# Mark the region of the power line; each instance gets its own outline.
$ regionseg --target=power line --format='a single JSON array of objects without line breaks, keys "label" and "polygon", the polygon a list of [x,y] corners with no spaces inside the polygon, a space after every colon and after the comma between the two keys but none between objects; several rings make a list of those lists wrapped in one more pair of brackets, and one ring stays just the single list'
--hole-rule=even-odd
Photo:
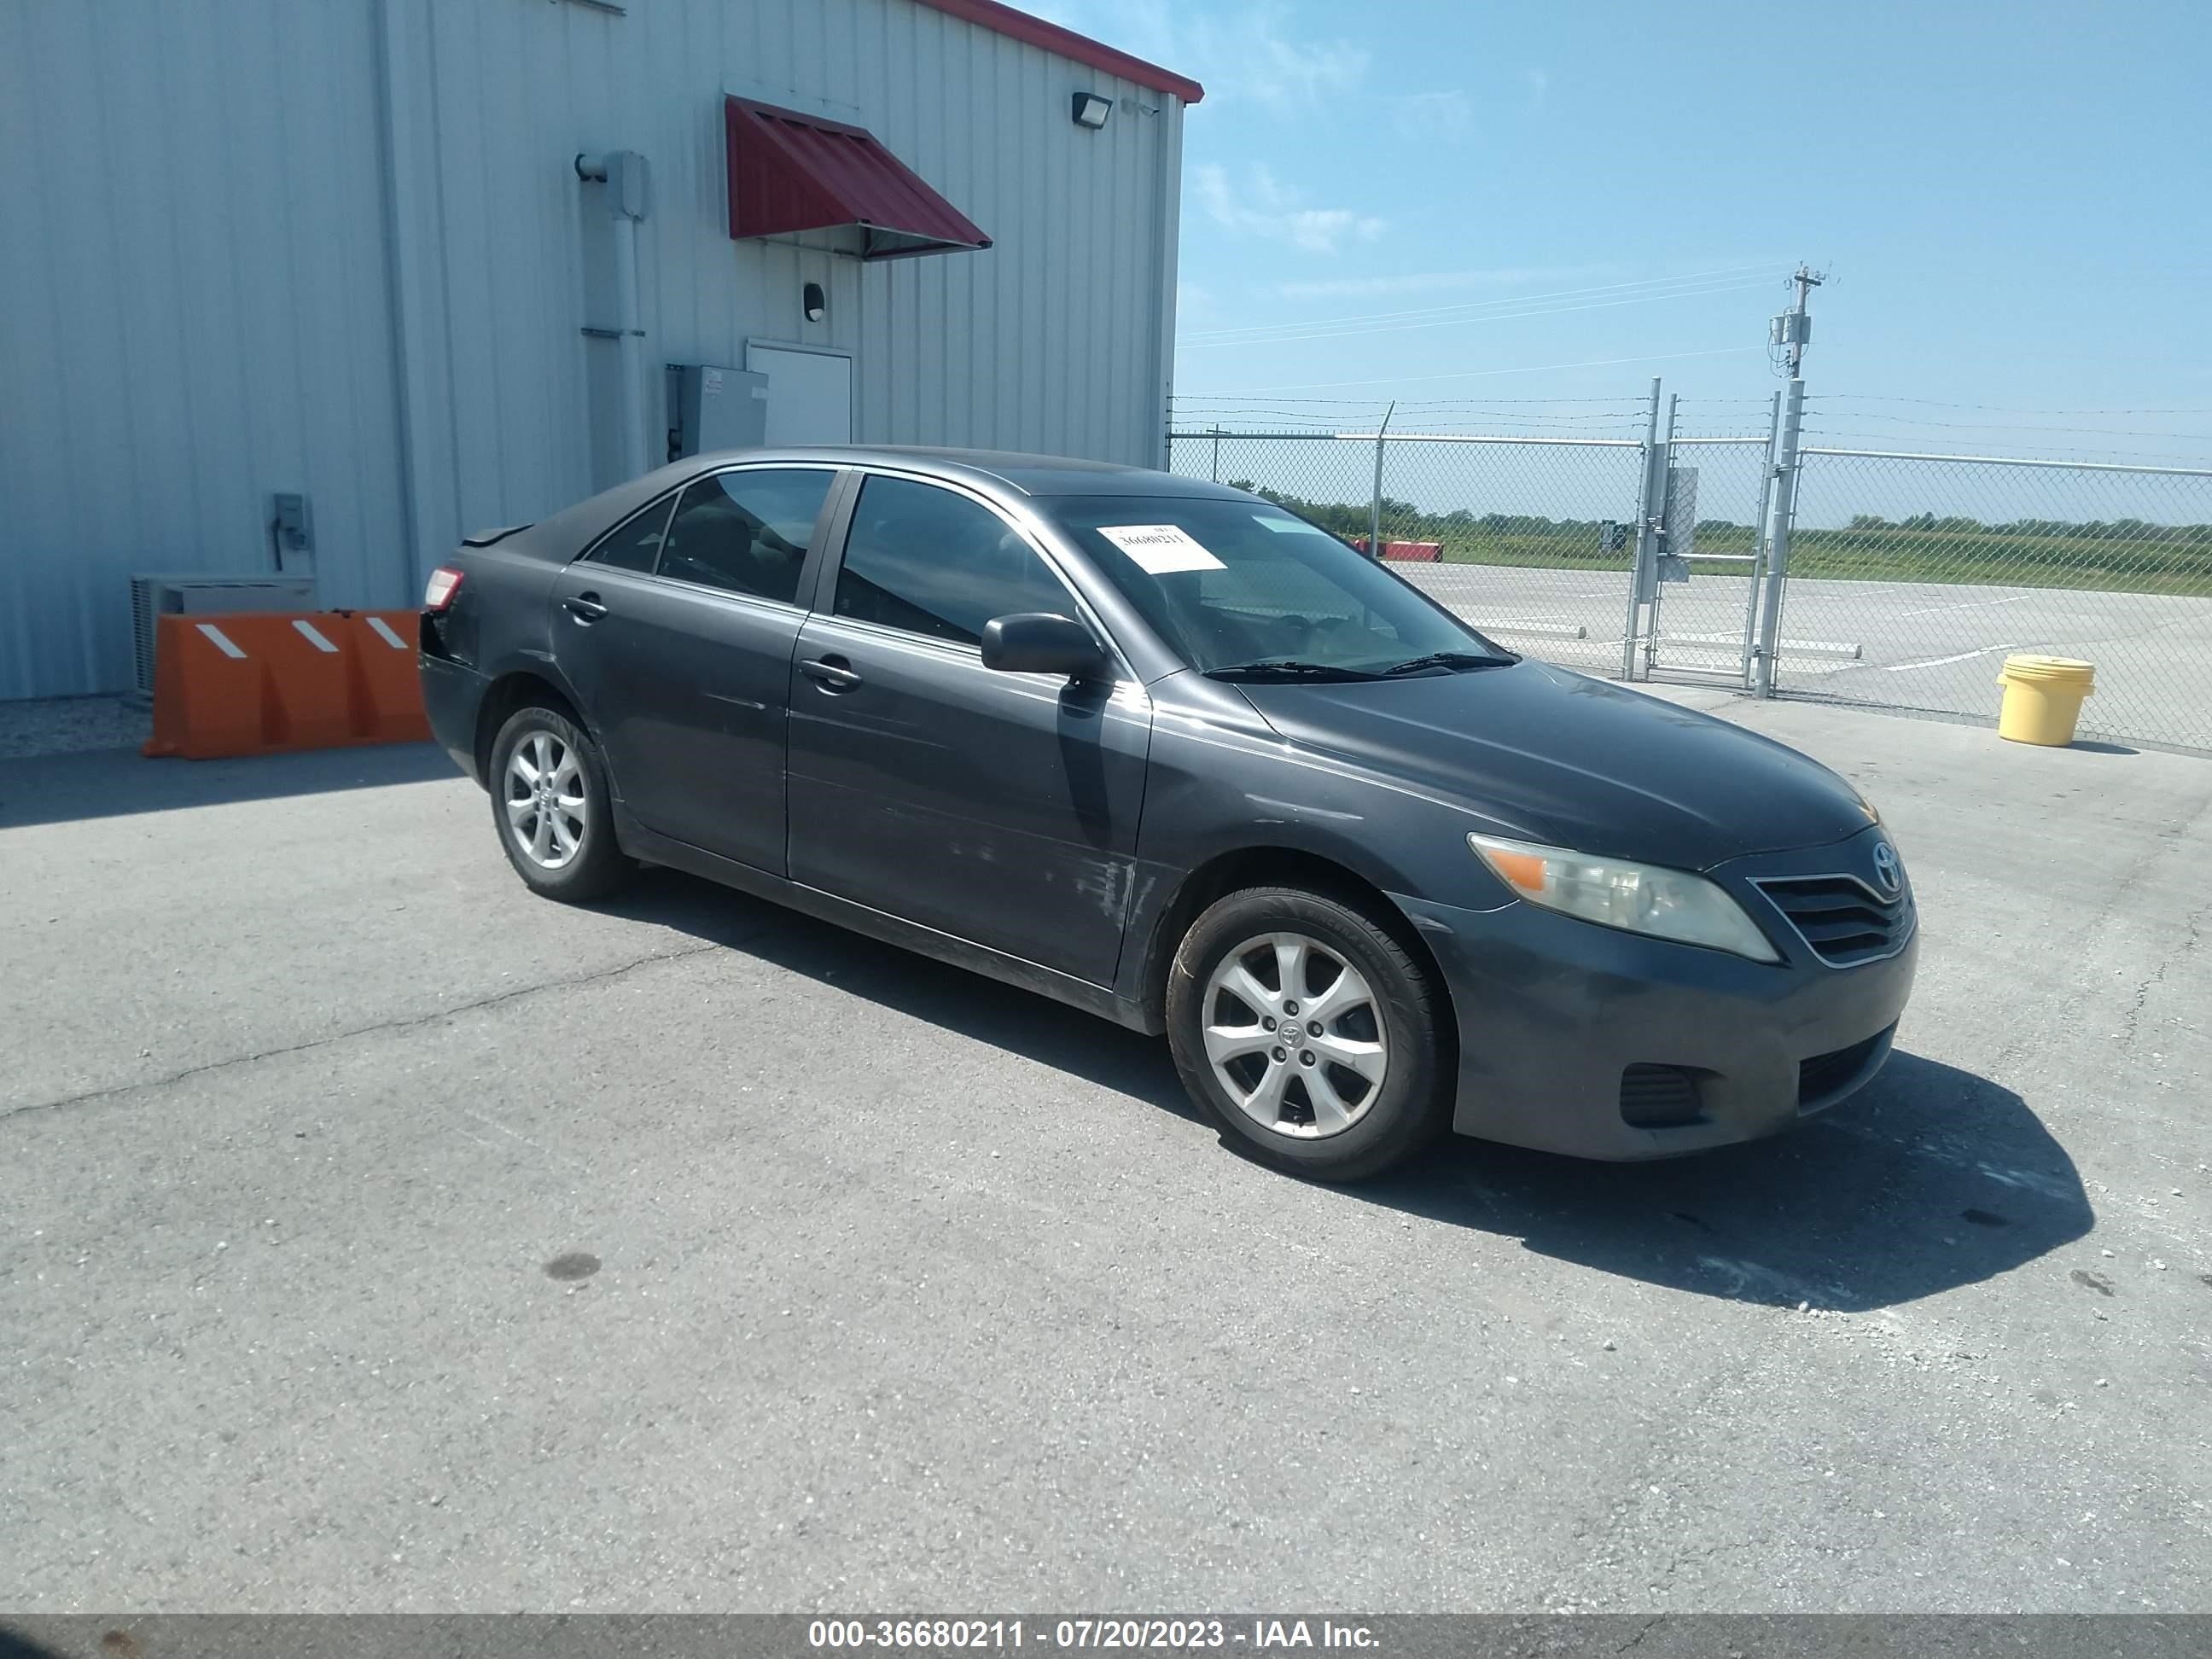
[{"label": "power line", "polygon": [[2174,433],[2163,431],[2094,427],[2063,427],[2052,425],[1984,422],[1964,422],[1907,416],[1894,416],[1870,410],[1837,410],[1832,412],[1840,418],[1866,422],[1879,422],[1921,428],[2004,432],[2014,431],[2057,434],[2075,432],[2100,435],[2118,435],[2203,441],[2207,434]]},{"label": "power line", "polygon": [[1877,402],[1909,404],[1957,410],[1990,412],[2037,414],[2057,416],[2212,415],[2212,406],[2161,408],[2056,410],[2005,405],[1968,404],[1919,398],[1842,392],[1814,394],[1821,401]]},{"label": "power line", "polygon": [[1501,311],[1477,316],[1446,318],[1427,322],[1395,324],[1382,327],[1344,329],[1322,332],[1274,335],[1231,340],[1177,341],[1177,350],[1194,350],[1244,345],[1273,345],[1407,331],[1469,323],[1485,323],[1580,312],[1595,309],[1751,290],[1766,285],[1761,281],[1723,284],[1668,292],[1636,295],[1617,299],[1567,306],[1545,306],[1516,311]]},{"label": "power line", "polygon": [[[1482,399],[1482,407],[1509,404],[1554,405],[1620,402],[1619,397],[1601,397],[1525,398],[1494,398]],[[1214,398],[1232,401],[1263,397],[1261,392],[1249,394],[1220,392],[1173,394],[1177,403],[1202,398]],[[1338,405],[1360,400],[1340,398],[1273,398],[1267,400],[1276,404],[1309,404]],[[1400,406],[1408,408],[1464,404],[1461,399],[1442,398],[1418,400],[1398,400]]]},{"label": "power line", "polygon": [[[1983,445],[1993,455],[2027,453],[2063,459],[2093,461],[2161,462],[2196,459],[2185,451],[2179,456],[2139,447],[2124,450],[2085,448],[2078,446],[2051,446],[2017,443],[2007,440],[2000,447]],[[1899,442],[1899,434],[1857,431],[1848,427],[1832,428],[1808,420],[1803,428],[1808,441],[1814,447],[1859,441],[1881,447]],[[1960,451],[1966,459],[1985,459],[1966,451]]]},{"label": "power line", "polygon": [[1767,264],[1714,269],[1711,270],[1528,295],[1503,296],[1496,300],[1462,302],[1455,305],[1218,329],[1188,331],[1176,338],[1195,342],[1294,328],[1323,328],[1338,325],[1439,316],[1550,300],[1670,286],[1739,276],[1771,269]]},{"label": "power line", "polygon": [[[1426,419],[1489,419],[1522,424],[1562,427],[1617,424],[1620,421],[1641,419],[1644,411],[1627,409],[1571,415],[1536,414],[1522,410],[1448,404],[1438,406],[1403,404],[1400,406]],[[1187,403],[1178,398],[1174,404],[1178,416],[1249,418],[1263,416],[1313,422],[1326,421],[1342,410],[1372,409],[1381,399],[1338,399],[1319,407],[1291,408],[1255,404]]]},{"label": "power line", "polygon": [[1669,361],[1749,352],[1762,349],[1756,346],[1734,346],[1708,349],[1525,367],[1419,376],[1381,377],[1331,382],[1290,383],[1275,386],[1248,389],[1252,394],[1279,391],[1312,390],[1361,386],[1387,386],[1471,379]]}]

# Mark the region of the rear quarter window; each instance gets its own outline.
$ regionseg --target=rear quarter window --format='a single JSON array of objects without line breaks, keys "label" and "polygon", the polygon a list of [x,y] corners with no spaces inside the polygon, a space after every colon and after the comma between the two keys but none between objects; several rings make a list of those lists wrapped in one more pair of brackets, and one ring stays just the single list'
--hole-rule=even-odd
[{"label": "rear quarter window", "polygon": [[674,501],[673,497],[661,500],[643,509],[607,533],[582,556],[592,562],[650,574],[657,566]]}]

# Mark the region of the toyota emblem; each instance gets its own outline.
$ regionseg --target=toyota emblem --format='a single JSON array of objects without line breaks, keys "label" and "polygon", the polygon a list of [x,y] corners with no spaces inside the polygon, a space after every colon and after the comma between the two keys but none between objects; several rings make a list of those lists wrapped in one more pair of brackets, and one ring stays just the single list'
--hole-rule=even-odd
[{"label": "toyota emblem", "polygon": [[1886,892],[1895,894],[1900,888],[1900,874],[1899,862],[1893,847],[1886,842],[1878,842],[1871,855],[1876,879]]}]

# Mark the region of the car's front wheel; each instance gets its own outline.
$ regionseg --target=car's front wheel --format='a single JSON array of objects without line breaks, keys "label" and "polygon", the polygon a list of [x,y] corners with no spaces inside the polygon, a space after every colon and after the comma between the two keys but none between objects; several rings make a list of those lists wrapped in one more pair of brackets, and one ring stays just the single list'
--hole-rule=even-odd
[{"label": "car's front wheel", "polygon": [[604,768],[591,738],[563,712],[543,706],[527,706],[508,717],[494,740],[490,767],[492,807],[502,848],[524,882],[541,895],[568,902],[587,901],[611,893],[634,869],[617,843]]},{"label": "car's front wheel", "polygon": [[1375,917],[1336,898],[1298,888],[1263,888],[1233,893],[1208,908],[1186,933],[1170,974],[1166,1012],[1170,1042],[1185,1087],[1237,1143],[1273,1165],[1322,1180],[1346,1181],[1373,1176],[1415,1151],[1440,1128],[1445,1115],[1438,1060],[1445,1050],[1445,1002],[1423,964]]}]

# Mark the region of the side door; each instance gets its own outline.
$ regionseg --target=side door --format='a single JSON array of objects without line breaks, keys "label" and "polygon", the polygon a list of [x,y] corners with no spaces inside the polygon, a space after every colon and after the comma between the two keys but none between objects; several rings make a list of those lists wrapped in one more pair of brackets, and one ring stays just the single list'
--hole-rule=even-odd
[{"label": "side door", "polygon": [[1097,624],[1029,537],[982,498],[919,478],[871,472],[859,483],[836,570],[823,573],[814,612],[802,628],[792,686],[789,762],[789,872],[793,880],[1096,984],[1112,981],[1121,947],[1151,732],[1151,702],[1131,675],[1103,685],[984,668],[978,647],[986,621],[1019,611],[1054,611]]},{"label": "side door", "polygon": [[648,829],[773,873],[785,873],[785,732],[792,659],[835,467],[732,468],[696,478],[677,495],[618,528],[566,570],[554,588],[552,631],[556,659],[583,699],[627,809]]}]

